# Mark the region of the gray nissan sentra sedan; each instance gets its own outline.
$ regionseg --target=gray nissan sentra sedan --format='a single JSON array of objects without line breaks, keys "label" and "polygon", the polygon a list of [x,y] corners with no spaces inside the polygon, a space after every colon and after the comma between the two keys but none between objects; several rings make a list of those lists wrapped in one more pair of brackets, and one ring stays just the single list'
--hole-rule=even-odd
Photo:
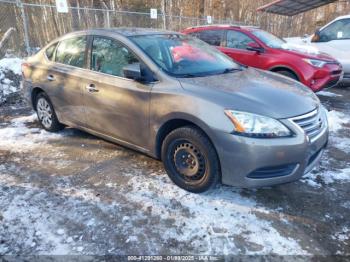
[{"label": "gray nissan sentra sedan", "polygon": [[71,33],[53,41],[35,55],[27,59],[22,65],[24,91],[36,112],[43,128],[53,132],[58,131],[66,126],[70,126],[142,152],[163,161],[167,173],[175,184],[191,192],[202,192],[213,187],[218,183],[242,187],[261,187],[295,181],[308,172],[317,164],[328,141],[328,127],[326,113],[318,98],[307,88],[298,82],[276,74],[239,65],[223,54],[200,40],[179,33],[135,28],[117,28],[113,29],[100,29]]}]

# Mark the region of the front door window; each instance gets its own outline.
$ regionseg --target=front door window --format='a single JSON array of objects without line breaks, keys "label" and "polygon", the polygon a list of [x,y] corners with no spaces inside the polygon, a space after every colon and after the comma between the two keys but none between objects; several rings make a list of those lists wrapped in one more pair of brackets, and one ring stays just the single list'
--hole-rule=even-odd
[{"label": "front door window", "polygon": [[232,30],[228,30],[227,33],[227,47],[230,48],[242,49],[247,50],[248,44],[255,41],[245,34],[237,31]]},{"label": "front door window", "polygon": [[99,37],[95,37],[93,41],[92,53],[91,60],[91,70],[115,76],[124,77],[123,68],[128,65],[139,63],[139,61],[133,53],[122,44],[114,40],[107,38]]},{"label": "front door window", "polygon": [[343,19],[334,22],[320,32],[320,38],[319,42],[326,42],[336,40],[350,39],[350,19]]}]

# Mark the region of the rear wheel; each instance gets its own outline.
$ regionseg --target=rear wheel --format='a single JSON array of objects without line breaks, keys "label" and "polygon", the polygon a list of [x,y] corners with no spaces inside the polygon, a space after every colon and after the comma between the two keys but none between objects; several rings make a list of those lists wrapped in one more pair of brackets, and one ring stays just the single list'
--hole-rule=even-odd
[{"label": "rear wheel", "polygon": [[206,135],[201,131],[196,128],[189,126],[173,130],[164,140],[162,148],[162,159],[168,175],[173,182],[180,187],[188,191],[195,193],[200,193],[208,190],[214,187],[218,183],[220,176],[220,172],[219,161],[214,147]]},{"label": "rear wheel", "polygon": [[58,120],[52,104],[50,100],[46,94],[42,92],[37,95],[36,100],[36,110],[39,121],[43,128],[48,131],[52,132],[56,132],[63,129],[64,127]]},{"label": "rear wheel", "polygon": [[280,71],[276,71],[274,72],[285,76],[295,80],[298,81],[299,81],[298,77],[292,72],[285,70],[278,70]]}]

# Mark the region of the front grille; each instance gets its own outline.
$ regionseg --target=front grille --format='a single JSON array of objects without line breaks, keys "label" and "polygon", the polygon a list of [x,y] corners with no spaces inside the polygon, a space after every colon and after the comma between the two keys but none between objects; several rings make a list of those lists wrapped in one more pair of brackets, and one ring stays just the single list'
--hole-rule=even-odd
[{"label": "front grille", "polygon": [[342,71],[343,70],[334,70],[336,71],[332,71],[332,75],[341,75]]},{"label": "front grille", "polygon": [[292,118],[292,121],[302,128],[310,139],[317,136],[322,130],[323,126],[323,122],[322,118],[318,109],[315,110],[309,113],[298,117]]},{"label": "front grille", "polygon": [[333,87],[337,85],[339,81],[340,77],[339,78],[329,81],[324,87],[325,89]]}]

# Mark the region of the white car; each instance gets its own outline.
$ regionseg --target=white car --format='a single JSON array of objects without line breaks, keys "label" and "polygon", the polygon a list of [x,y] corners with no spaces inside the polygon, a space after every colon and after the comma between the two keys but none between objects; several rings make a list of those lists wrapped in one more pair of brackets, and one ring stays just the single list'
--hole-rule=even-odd
[{"label": "white car", "polygon": [[342,64],[344,72],[344,76],[342,82],[347,85],[350,85],[350,15],[342,16],[337,18],[323,27],[319,29],[311,36],[288,38],[285,39],[288,43],[301,46],[306,45],[315,51],[327,53],[332,56],[336,59]]}]

